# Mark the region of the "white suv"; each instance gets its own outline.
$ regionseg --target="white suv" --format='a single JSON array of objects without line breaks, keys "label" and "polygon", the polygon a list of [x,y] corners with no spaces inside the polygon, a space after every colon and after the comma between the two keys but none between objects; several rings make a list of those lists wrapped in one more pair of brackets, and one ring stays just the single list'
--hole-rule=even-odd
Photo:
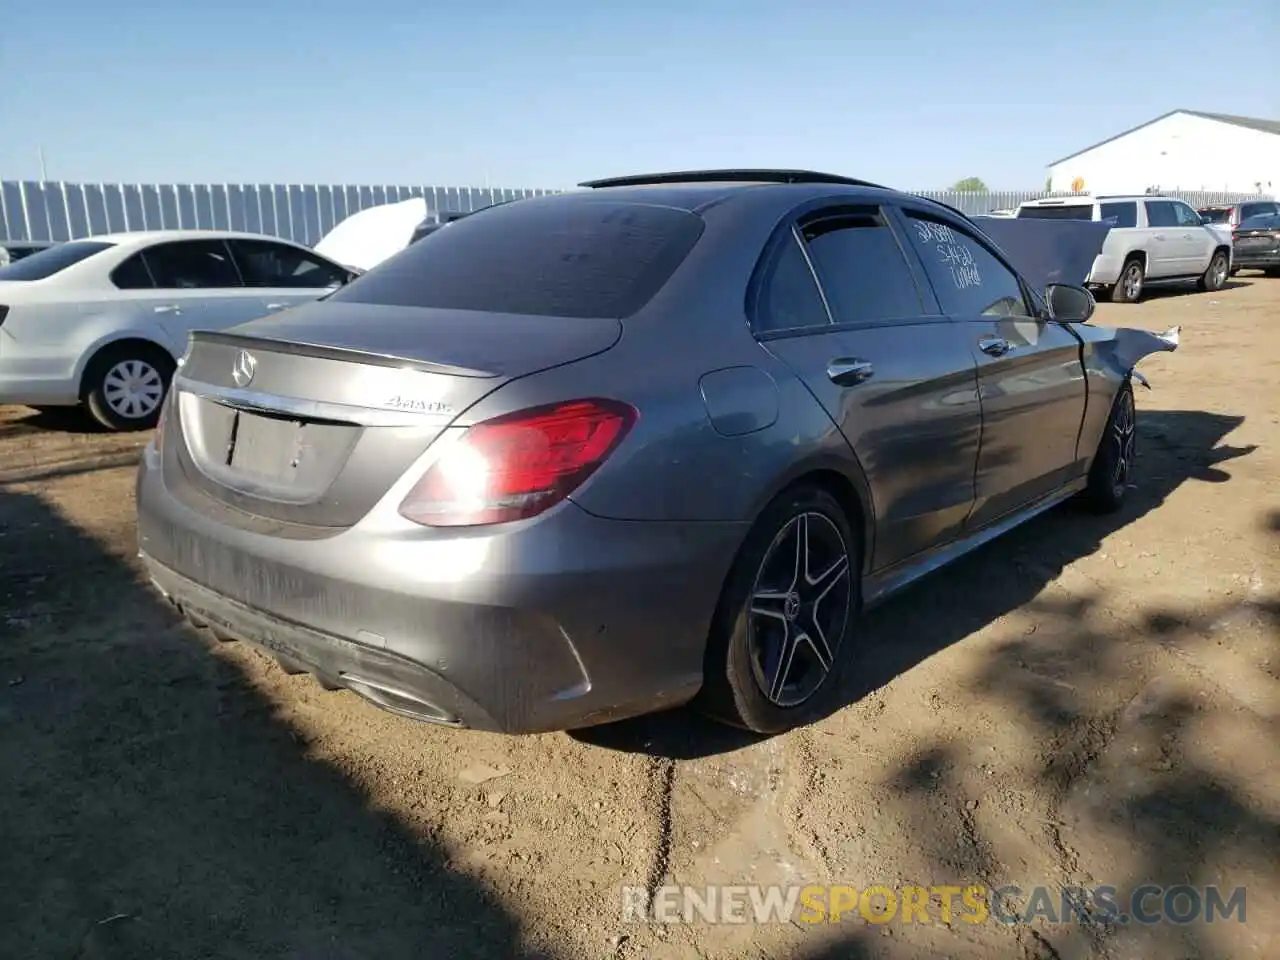
[{"label": "white suv", "polygon": [[1154,196],[1085,196],[1035,200],[1022,203],[1017,209],[1017,218],[1090,220],[1109,223],[1111,228],[1087,278],[1088,285],[1107,289],[1113,302],[1133,302],[1139,299],[1146,284],[1195,281],[1201,290],[1216,291],[1223,287],[1232,269],[1232,242],[1230,228],[1205,223],[1203,218],[1183,200]]}]

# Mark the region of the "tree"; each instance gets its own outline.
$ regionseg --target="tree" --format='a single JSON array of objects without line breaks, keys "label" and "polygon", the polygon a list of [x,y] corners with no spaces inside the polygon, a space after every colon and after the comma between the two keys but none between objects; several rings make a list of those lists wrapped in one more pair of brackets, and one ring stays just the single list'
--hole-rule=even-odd
[{"label": "tree", "polygon": [[990,192],[988,188],[981,178],[977,177],[968,177],[959,181],[952,186],[952,190],[958,192],[986,193]]}]

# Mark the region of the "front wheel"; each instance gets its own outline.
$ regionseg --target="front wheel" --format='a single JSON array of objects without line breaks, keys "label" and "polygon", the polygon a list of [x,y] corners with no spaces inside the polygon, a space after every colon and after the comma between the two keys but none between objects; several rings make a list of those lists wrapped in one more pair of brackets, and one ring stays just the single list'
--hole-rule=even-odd
[{"label": "front wheel", "polygon": [[127,431],[149,429],[156,425],[164,397],[175,369],[173,359],[160,348],[145,344],[121,344],[106,347],[89,363],[84,380],[85,402],[91,414],[103,427],[113,431]]},{"label": "front wheel", "polygon": [[1205,272],[1198,281],[1198,288],[1204,292],[1215,292],[1220,290],[1225,286],[1229,273],[1228,255],[1224,251],[1219,251],[1214,254]]},{"label": "front wheel", "polygon": [[1132,479],[1136,447],[1136,405],[1131,383],[1127,380],[1117,394],[1090,471],[1084,495],[1086,502],[1098,513],[1109,513],[1118,510],[1123,504]]},{"label": "front wheel", "polygon": [[783,493],[766,508],[748,536],[730,574],[712,627],[699,706],[718,719],[760,734],[776,734],[799,725],[822,713],[837,698],[841,669],[849,648],[848,635],[859,606],[861,540],[835,497],[820,487],[799,486]]}]

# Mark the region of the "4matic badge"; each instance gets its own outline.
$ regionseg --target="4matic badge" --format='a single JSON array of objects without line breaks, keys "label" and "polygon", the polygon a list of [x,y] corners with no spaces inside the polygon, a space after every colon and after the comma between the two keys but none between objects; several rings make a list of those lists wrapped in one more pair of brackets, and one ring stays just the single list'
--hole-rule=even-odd
[{"label": "4matic badge", "polygon": [[439,401],[428,401],[399,395],[395,395],[383,402],[383,406],[388,408],[430,414],[451,415],[456,411],[452,405]]}]

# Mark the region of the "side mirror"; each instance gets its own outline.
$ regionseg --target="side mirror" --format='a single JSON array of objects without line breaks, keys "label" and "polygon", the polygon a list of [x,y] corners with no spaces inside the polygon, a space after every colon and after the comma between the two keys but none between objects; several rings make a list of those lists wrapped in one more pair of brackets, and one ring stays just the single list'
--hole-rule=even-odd
[{"label": "side mirror", "polygon": [[1052,320],[1064,323],[1084,323],[1090,319],[1096,307],[1096,302],[1092,294],[1085,288],[1066,284],[1050,284],[1046,289],[1046,300]]}]

